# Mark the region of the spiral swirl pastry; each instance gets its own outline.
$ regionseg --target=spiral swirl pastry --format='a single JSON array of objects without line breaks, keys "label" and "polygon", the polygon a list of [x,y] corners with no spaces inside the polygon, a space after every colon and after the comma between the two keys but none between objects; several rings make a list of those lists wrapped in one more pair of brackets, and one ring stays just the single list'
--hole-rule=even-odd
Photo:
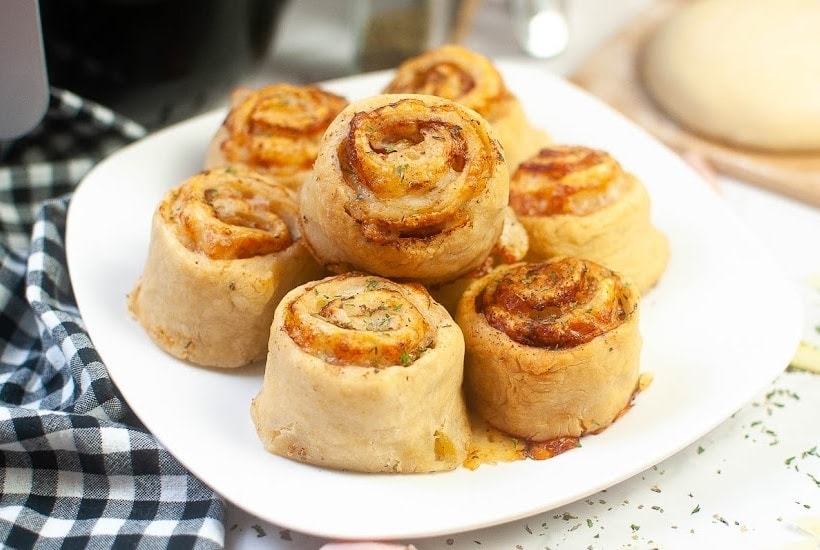
[{"label": "spiral swirl pastry", "polygon": [[408,365],[417,359],[434,341],[434,330],[421,308],[426,309],[431,305],[427,297],[411,294],[407,287],[378,278],[341,277],[314,285],[311,291],[295,297],[289,304],[284,317],[284,329],[295,343],[306,352],[322,357],[331,364],[344,366],[355,365],[381,368],[397,365]]},{"label": "spiral swirl pastry", "polygon": [[606,268],[573,257],[551,263],[525,265],[501,273],[497,279],[490,280],[478,299],[476,307],[481,309],[489,325],[520,344],[551,349],[571,348],[587,342],[618,326],[627,317],[618,294],[618,282]]},{"label": "spiral swirl pastry", "polygon": [[532,126],[519,100],[508,88],[501,74],[490,59],[459,45],[448,44],[427,51],[402,63],[397,69],[393,78],[384,89],[385,93],[429,94],[455,101],[475,111],[489,121],[503,147],[508,165],[513,169],[522,160],[550,142],[546,132]]},{"label": "spiral swirl pastry", "polygon": [[469,286],[459,303],[456,319],[465,334],[465,389],[469,403],[487,423],[508,434],[531,441],[540,442],[598,432],[611,424],[629,405],[638,383],[641,340],[639,329],[639,294],[615,273],[597,263],[573,257],[563,257],[539,263],[521,263],[501,266]]},{"label": "spiral swirl pastry", "polygon": [[147,258],[142,275],[129,296],[129,309],[155,343],[171,355],[204,366],[229,368],[242,366],[264,357],[274,309],[285,292],[324,273],[302,243],[297,206],[292,190],[244,168],[214,168],[193,176],[166,193],[154,214]]},{"label": "spiral swirl pastry", "polygon": [[516,186],[510,195],[510,204],[519,215],[540,216],[567,214],[581,216],[593,213],[616,201],[626,188],[633,184],[633,178],[629,177],[614,158],[604,151],[581,146],[555,146],[543,149],[520,165],[516,173]]},{"label": "spiral swirl pastry", "polygon": [[387,277],[426,283],[452,280],[482,264],[490,253],[502,230],[508,199],[508,172],[492,130],[482,118],[460,105],[438,97],[414,95],[379,95],[362,100],[345,109],[327,130],[312,175],[302,186],[299,201],[305,238],[317,258],[332,271],[339,273],[353,270],[364,271]]},{"label": "spiral swirl pastry", "polygon": [[510,186],[510,204],[529,234],[528,261],[539,261],[556,256],[577,256],[586,258],[607,266],[633,282],[641,292],[646,292],[656,284],[665,270],[669,254],[667,238],[652,224],[650,198],[642,182],[629,172],[608,152],[580,145],[556,145],[541,150],[521,164],[512,175]]},{"label": "spiral swirl pastry", "polygon": [[262,444],[272,453],[299,461],[336,469],[367,472],[426,472],[455,469],[465,460],[471,434],[462,392],[464,345],[460,329],[442,306],[436,303],[421,285],[394,282],[377,276],[351,272],[304,284],[286,295],[277,309],[272,325],[264,382],[251,407],[251,415]]},{"label": "spiral swirl pastry", "polygon": [[179,241],[191,251],[203,253],[211,259],[240,259],[276,253],[289,247],[294,240],[285,218],[289,217],[292,225],[295,214],[293,210],[294,197],[282,187],[271,184],[270,180],[247,170],[234,168],[227,170],[216,170],[202,173],[191,178],[185,184],[172,190],[161,206],[162,216],[173,228]]},{"label": "spiral swirl pastry", "polygon": [[241,88],[232,93],[230,111],[210,143],[204,167],[241,165],[274,177],[290,187],[298,188],[311,169],[318,153],[319,142],[328,125],[348,103],[346,99],[314,85],[299,86],[285,83],[276,83],[256,90]]}]

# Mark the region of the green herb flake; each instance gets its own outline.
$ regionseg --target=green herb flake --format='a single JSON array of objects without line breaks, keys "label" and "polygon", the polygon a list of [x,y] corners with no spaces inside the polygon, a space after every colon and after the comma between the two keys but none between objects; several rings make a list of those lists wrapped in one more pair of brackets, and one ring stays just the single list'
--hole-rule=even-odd
[{"label": "green herb flake", "polygon": [[405,172],[409,166],[408,164],[401,164],[396,166],[396,170],[399,177],[401,181],[404,181],[405,176]]},{"label": "green herb flake", "polygon": [[700,510],[701,510],[699,505],[695,505],[697,506],[690,512],[690,515],[695,514],[700,512]]}]

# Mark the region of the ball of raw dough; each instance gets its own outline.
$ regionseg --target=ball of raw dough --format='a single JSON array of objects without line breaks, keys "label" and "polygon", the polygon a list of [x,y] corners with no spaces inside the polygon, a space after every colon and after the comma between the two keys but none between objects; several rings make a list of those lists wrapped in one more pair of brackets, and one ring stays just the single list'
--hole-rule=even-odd
[{"label": "ball of raw dough", "polygon": [[644,46],[641,67],[644,84],[650,95],[664,111],[683,126],[714,139],[738,146],[775,151],[820,151],[820,0],[698,0],[687,4],[660,25]]}]

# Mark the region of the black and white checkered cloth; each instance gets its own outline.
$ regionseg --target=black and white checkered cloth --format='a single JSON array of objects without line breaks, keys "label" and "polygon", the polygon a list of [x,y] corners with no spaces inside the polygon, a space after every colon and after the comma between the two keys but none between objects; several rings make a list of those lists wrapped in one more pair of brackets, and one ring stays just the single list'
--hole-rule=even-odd
[{"label": "black and white checkered cloth", "polygon": [[217,495],[182,467],[140,423],[119,394],[91,342],[76,307],[66,265],[65,248],[65,225],[68,202],[75,185],[97,161],[120,147],[145,135],[144,128],[104,108],[62,90],[52,90],[49,111],[39,127],[23,138],[7,145],[0,161],[0,546],[12,548],[219,548],[224,545],[224,504]]}]

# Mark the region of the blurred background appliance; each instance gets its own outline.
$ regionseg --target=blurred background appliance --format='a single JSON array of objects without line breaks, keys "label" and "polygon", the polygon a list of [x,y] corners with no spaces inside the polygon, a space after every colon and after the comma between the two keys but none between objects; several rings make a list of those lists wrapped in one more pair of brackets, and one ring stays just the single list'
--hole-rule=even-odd
[{"label": "blurred background appliance", "polygon": [[100,103],[152,129],[181,120],[224,101],[230,88],[267,53],[275,33],[277,20],[287,0],[40,0],[39,4],[49,83]]},{"label": "blurred background appliance", "polygon": [[43,116],[48,106],[48,88],[37,0],[0,0],[0,50],[0,144],[5,140],[14,138],[25,133],[35,126]]}]

